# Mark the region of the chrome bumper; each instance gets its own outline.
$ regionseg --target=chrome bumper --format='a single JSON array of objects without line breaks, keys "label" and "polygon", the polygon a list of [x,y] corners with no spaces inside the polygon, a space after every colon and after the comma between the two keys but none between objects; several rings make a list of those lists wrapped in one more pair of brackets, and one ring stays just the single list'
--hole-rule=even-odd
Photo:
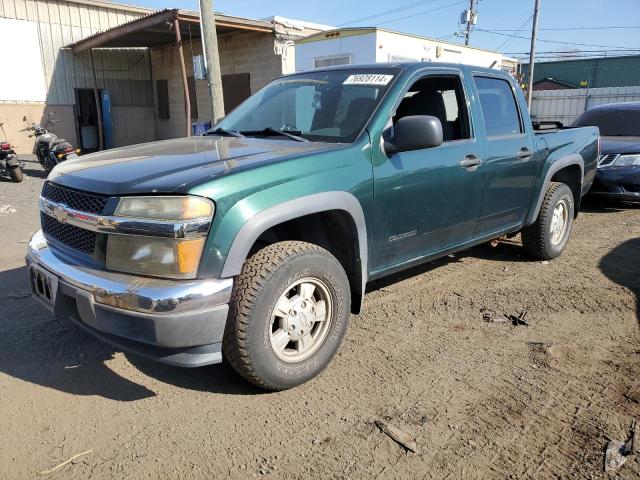
[{"label": "chrome bumper", "polygon": [[173,314],[208,308],[218,305],[227,304],[231,295],[233,279],[188,280],[184,281],[157,279],[97,270],[76,264],[64,257],[53,253],[42,232],[38,231],[32,238],[29,244],[27,259],[56,275],[62,281],[91,293],[97,303],[136,312],[159,314]]},{"label": "chrome bumper", "polygon": [[[73,318],[99,337],[125,350],[133,351],[156,360],[183,366],[196,366],[221,361],[221,350],[219,346],[224,332],[233,283],[233,279],[176,280],[155,279],[99,270],[79,264],[48,245],[43,233],[39,231],[31,238],[26,259],[28,270],[35,266],[45,270],[57,278],[56,296],[53,300],[53,309],[56,314]],[[196,352],[192,354],[185,350],[195,347],[198,352],[213,346],[206,350],[206,356]],[[162,351],[152,352],[153,347],[157,347]]]}]

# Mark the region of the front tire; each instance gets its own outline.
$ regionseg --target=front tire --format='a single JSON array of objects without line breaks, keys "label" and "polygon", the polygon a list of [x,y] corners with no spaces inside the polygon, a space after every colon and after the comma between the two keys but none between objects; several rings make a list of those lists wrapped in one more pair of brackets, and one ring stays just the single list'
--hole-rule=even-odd
[{"label": "front tire", "polygon": [[572,228],[574,216],[574,199],[572,191],[565,183],[551,182],[544,197],[536,222],[522,230],[522,241],[525,251],[531,256],[540,260],[550,260],[560,256],[567,244]]},{"label": "front tire", "polygon": [[308,381],[318,375],[328,366],[338,349],[347,330],[350,310],[350,291],[347,275],[338,260],[326,250],[316,245],[298,241],[287,241],[269,245],[256,253],[246,261],[234,287],[223,342],[223,350],[225,357],[236,371],[251,383],[268,390],[282,390],[294,387]]}]

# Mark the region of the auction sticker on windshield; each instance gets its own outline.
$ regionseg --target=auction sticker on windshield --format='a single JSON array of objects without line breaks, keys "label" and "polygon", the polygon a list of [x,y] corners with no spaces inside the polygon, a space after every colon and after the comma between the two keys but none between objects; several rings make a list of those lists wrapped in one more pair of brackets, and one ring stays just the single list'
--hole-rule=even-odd
[{"label": "auction sticker on windshield", "polygon": [[393,75],[379,74],[351,74],[344,80],[343,85],[365,85],[384,86],[388,84],[393,77]]}]

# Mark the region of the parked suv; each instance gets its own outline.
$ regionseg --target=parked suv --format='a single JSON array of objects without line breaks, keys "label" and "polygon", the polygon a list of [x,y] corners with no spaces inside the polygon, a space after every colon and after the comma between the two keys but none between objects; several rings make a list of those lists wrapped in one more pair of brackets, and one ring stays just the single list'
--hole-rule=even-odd
[{"label": "parked suv", "polygon": [[521,232],[525,249],[534,258],[548,260],[559,256],[567,244],[582,196],[591,186],[598,157],[598,130],[590,127],[535,134],[522,93],[510,75],[496,70],[461,65],[430,63],[347,66],[315,70],[276,79],[239,106],[205,136],[133,146],[90,155],[56,166],[39,198],[43,228],[31,240],[26,261],[36,296],[56,314],[72,318],[88,331],[119,348],[174,365],[196,366],[220,362],[224,356],[244,378],[265,389],[276,390],[294,387],[318,375],[332,360],[347,330],[350,314],[360,312],[367,282],[470,246]]}]

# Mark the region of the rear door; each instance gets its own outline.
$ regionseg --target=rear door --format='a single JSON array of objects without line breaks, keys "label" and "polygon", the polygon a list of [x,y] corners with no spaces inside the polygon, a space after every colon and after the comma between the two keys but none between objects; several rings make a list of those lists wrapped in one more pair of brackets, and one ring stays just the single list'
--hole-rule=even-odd
[{"label": "rear door", "polygon": [[483,73],[473,75],[473,86],[476,91],[476,115],[484,129],[483,135],[485,184],[481,210],[475,234],[476,238],[516,228],[522,224],[529,207],[537,174],[538,163],[535,158],[534,141],[530,128],[525,128],[522,111],[524,98],[520,91],[516,91],[514,85],[502,76]]},{"label": "rear door", "polygon": [[382,152],[374,163],[375,219],[375,250],[373,271],[380,271],[425,257],[472,239],[482,200],[482,147],[476,140],[470,116],[462,71],[457,69],[427,69],[427,73],[419,74],[409,82],[402,98],[389,122],[395,124],[399,118],[411,115],[430,115],[438,117],[443,125],[444,143],[438,147],[399,153],[388,156]]}]

